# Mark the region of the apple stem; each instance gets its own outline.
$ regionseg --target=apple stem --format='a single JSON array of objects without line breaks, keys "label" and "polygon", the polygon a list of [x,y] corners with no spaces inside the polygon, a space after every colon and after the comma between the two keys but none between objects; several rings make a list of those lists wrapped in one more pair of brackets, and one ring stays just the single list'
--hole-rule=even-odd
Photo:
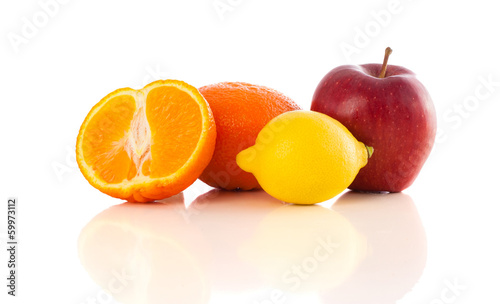
[{"label": "apple stem", "polygon": [[373,147],[365,145],[365,146],[367,150],[368,158],[372,158],[370,157],[372,156],[374,151]]},{"label": "apple stem", "polygon": [[381,71],[378,77],[379,78],[385,78],[387,67],[388,60],[391,53],[392,53],[392,49],[389,47],[388,46],[385,50],[384,62],[383,60],[383,62]]}]

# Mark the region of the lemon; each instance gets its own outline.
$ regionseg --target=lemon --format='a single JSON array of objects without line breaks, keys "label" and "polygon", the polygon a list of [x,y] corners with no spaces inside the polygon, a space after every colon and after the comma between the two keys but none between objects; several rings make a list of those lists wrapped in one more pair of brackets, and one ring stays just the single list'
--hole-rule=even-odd
[{"label": "lemon", "polygon": [[361,168],[365,166],[374,149],[360,142],[338,121],[322,113],[310,111],[292,111],[281,114],[270,121],[260,132],[254,145],[240,152],[236,157],[236,161],[240,168],[245,171],[253,173],[259,183],[266,192],[276,198],[289,203],[302,204],[312,204],[322,202],[332,198],[342,192],[350,185]]}]

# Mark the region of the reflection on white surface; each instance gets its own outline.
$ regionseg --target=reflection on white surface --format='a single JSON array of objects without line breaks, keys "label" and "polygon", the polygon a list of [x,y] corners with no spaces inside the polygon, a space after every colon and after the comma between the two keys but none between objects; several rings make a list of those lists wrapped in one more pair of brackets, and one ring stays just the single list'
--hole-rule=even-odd
[{"label": "reflection on white surface", "polygon": [[374,195],[349,192],[340,197],[330,209],[319,206],[299,206],[284,204],[262,192],[228,192],[213,190],[197,198],[186,210],[181,195],[158,204],[124,204],[112,207],[98,215],[82,230],[79,241],[80,259],[93,280],[122,303],[222,303],[238,301],[242,303],[303,303],[305,298],[310,303],[393,303],[409,292],[420,276],[426,261],[426,242],[425,233],[412,200],[405,194]]},{"label": "reflection on white surface", "polygon": [[98,215],[82,230],[79,240],[79,253],[81,262],[94,281],[117,300],[123,303],[207,303],[210,296],[209,280],[206,269],[208,258],[205,254],[207,245],[200,232],[183,220],[181,213],[185,208],[181,195],[168,202],[155,204],[139,204],[125,203],[108,209]]},{"label": "reflection on white surface", "polygon": [[354,271],[367,254],[366,240],[345,217],[334,211],[320,206],[309,206],[285,205],[269,213],[259,224],[253,235],[244,248],[245,258],[253,264],[260,272],[266,284],[285,292],[319,292],[329,290],[345,282]]},{"label": "reflection on white surface", "polygon": [[203,233],[205,239],[210,242],[212,253],[212,259],[210,271],[210,276],[212,280],[212,289],[219,292],[234,293],[252,292],[262,287],[262,283],[257,269],[244,259],[245,252],[243,251],[244,245],[253,235],[257,227],[267,215],[275,210],[284,206],[282,202],[270,196],[263,191],[237,192],[231,192],[216,190],[212,190],[196,198],[188,207],[186,218]]},{"label": "reflection on white surface", "polygon": [[347,192],[333,204],[332,209],[346,218],[360,234],[366,238],[368,251],[366,256],[349,278],[343,285],[324,294],[323,298],[325,303],[393,303],[410,291],[420,277],[425,266],[427,255],[427,244],[425,232],[411,196],[402,193],[382,194],[374,194]]}]

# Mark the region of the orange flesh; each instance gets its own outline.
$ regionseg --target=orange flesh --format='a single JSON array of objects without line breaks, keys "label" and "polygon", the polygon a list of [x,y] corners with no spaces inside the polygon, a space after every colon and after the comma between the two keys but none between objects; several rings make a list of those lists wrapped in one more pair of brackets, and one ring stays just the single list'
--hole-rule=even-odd
[{"label": "orange flesh", "polygon": [[202,116],[199,109],[199,105],[186,93],[174,87],[157,87],[150,91],[145,100],[136,101],[134,97],[129,95],[122,95],[112,98],[99,110],[88,124],[83,142],[83,149],[84,157],[99,178],[110,184],[114,184],[147,176],[152,178],[167,176],[174,173],[183,166],[192,154],[196,147],[202,131]]},{"label": "orange flesh", "polygon": [[202,117],[197,103],[193,102],[192,98],[186,93],[174,87],[159,87],[150,91],[147,97],[146,106],[146,114],[151,130],[151,163],[149,176],[153,178],[170,175],[183,166],[190,157],[196,147],[202,131]]},{"label": "orange flesh", "polygon": [[125,150],[124,143],[125,134],[130,131],[130,125],[136,109],[136,104],[133,96],[122,95],[113,98],[106,103],[100,111],[96,113],[93,119],[89,122],[83,143],[83,151],[85,159],[100,176],[100,178],[109,183],[118,183],[128,176],[132,166],[131,160],[128,154]]}]

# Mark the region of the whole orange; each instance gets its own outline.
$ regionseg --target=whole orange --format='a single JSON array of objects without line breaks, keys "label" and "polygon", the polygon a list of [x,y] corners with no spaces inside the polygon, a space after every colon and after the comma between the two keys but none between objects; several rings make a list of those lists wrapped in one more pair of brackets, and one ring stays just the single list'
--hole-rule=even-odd
[{"label": "whole orange", "polygon": [[243,190],[262,189],[253,175],[240,169],[236,162],[236,155],[241,151],[255,144],[258,133],[273,118],[285,112],[301,109],[292,99],[273,89],[262,86],[239,82],[223,82],[199,88],[199,92],[204,96],[213,112],[217,133],[215,149],[211,161],[198,179],[213,187],[229,190],[239,189]]}]

